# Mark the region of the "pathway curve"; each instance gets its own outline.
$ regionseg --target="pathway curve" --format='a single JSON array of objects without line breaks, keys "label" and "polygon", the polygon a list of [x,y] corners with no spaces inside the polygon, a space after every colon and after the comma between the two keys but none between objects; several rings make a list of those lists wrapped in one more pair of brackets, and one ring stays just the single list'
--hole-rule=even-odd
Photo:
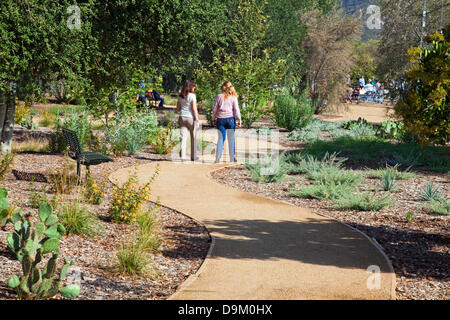
[{"label": "pathway curve", "polygon": [[[222,168],[227,164],[183,163],[164,161],[138,166],[138,173],[140,182],[147,181],[154,173],[157,163],[162,170],[152,186],[153,200],[158,197],[163,205],[187,215],[204,224],[214,240],[207,258],[197,273],[189,278],[171,298],[188,300],[205,299],[233,300],[238,299],[388,299],[394,298],[395,276],[387,258],[373,241],[360,232],[332,219],[314,214],[308,210],[286,203],[239,191],[213,181],[209,174],[213,171]],[[130,169],[124,168],[110,175],[111,181],[120,184],[127,179]]]}]

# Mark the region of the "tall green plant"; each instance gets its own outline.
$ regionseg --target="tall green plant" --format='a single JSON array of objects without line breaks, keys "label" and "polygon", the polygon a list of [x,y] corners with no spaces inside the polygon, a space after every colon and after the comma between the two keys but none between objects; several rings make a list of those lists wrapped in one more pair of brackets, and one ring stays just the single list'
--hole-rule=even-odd
[{"label": "tall green plant", "polygon": [[117,112],[114,121],[108,124],[106,128],[106,137],[107,141],[111,146],[113,153],[119,155],[126,151],[131,154],[135,154],[144,146],[148,144],[148,138],[154,136],[157,129],[157,117],[155,112],[137,111],[135,109],[128,113],[122,112]]},{"label": "tall green plant", "polygon": [[300,129],[304,127],[312,120],[314,112],[314,108],[312,108],[310,103],[308,100],[306,92],[301,95],[297,101],[287,90],[284,90],[276,96],[273,109],[275,123],[280,127],[292,131],[296,129]]},{"label": "tall green plant", "polygon": [[450,65],[450,56],[449,54],[450,42],[444,39],[443,35],[437,32],[431,38],[431,48],[411,48],[408,52],[410,61],[414,63],[407,73],[411,87],[410,92],[401,100],[395,106],[395,111],[397,115],[401,117],[404,123],[405,130],[412,133],[422,145],[429,144],[437,144],[444,145],[450,141],[449,93]]},{"label": "tall green plant", "polygon": [[81,111],[77,109],[73,108],[67,111],[64,116],[62,123],[62,127],[67,128],[76,132],[78,137],[81,149],[84,149],[90,139],[92,127],[89,119],[89,115],[87,111]]},{"label": "tall green plant", "polygon": [[274,91],[286,72],[287,67],[284,59],[271,59],[271,49],[264,48],[263,40],[268,28],[267,18],[264,14],[265,1],[249,0],[243,0],[238,3],[234,13],[230,19],[230,23],[235,27],[230,36],[233,46],[232,50],[218,50],[214,52],[213,62],[207,67],[202,67],[197,70],[196,75],[199,96],[201,100],[207,100],[208,114],[215,95],[220,93],[220,84],[225,81],[231,81],[238,93],[243,125],[248,128],[263,115],[266,113],[265,106],[271,99]]}]

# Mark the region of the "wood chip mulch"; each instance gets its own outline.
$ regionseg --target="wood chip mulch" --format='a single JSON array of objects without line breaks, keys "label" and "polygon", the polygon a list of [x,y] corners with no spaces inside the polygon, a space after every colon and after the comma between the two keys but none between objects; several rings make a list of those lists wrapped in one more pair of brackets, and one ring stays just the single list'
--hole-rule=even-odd
[{"label": "wood chip mulch", "polygon": [[[116,250],[121,242],[132,232],[131,226],[111,222],[107,217],[111,199],[112,185],[104,174],[109,174],[121,168],[134,166],[138,160],[142,164],[158,160],[166,160],[167,156],[154,155],[148,148],[136,155],[118,157],[112,162],[90,167],[95,180],[107,184],[107,194],[101,205],[90,205],[90,213],[98,215],[104,231],[98,236],[91,238],[76,236],[61,238],[61,257],[77,262],[73,269],[74,278],[80,285],[82,293],[75,299],[90,300],[163,300],[171,296],[186,279],[197,271],[205,259],[211,240],[206,228],[183,214],[161,207],[158,215],[162,239],[159,253],[151,255],[153,274],[147,278],[131,278],[120,275],[111,268],[116,258]],[[21,273],[20,263],[12,256],[6,244],[7,235],[14,229],[9,223],[4,230],[0,229],[0,299],[16,299],[16,293],[6,285],[8,278],[15,273]],[[63,155],[54,155],[34,153],[18,153],[13,168],[20,171],[45,173],[63,165]],[[9,201],[25,213],[38,210],[30,208],[29,200],[31,192],[30,182],[17,180],[10,172],[0,185],[9,191]],[[49,192],[49,184],[34,182],[35,187],[39,192],[44,186]],[[58,295],[55,299],[63,299]],[[49,199],[53,196],[48,192]]]}]

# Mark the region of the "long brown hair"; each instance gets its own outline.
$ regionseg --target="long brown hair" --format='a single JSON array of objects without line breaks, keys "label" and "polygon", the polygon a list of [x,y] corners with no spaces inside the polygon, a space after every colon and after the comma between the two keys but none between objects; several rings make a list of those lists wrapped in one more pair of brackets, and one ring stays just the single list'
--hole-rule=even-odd
[{"label": "long brown hair", "polygon": [[184,84],[181,91],[179,95],[181,98],[186,99],[187,95],[191,92],[192,92],[192,89],[196,86],[193,80],[187,80]]},{"label": "long brown hair", "polygon": [[224,94],[224,99],[226,99],[230,96],[238,97],[236,96],[238,96],[233,85],[228,81],[226,81],[222,84],[221,89],[223,96]]}]

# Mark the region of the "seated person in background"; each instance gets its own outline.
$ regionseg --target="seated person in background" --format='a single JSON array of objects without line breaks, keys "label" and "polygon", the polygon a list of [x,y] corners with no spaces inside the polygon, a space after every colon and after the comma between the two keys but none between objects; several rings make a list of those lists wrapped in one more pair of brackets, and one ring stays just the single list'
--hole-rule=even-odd
[{"label": "seated person in background", "polygon": [[146,92],[146,96],[151,99],[153,99],[157,101],[160,101],[159,106],[159,108],[163,108],[164,107],[164,103],[165,101],[164,97],[162,97],[160,93],[155,90],[148,89]]},{"label": "seated person in background", "polygon": [[140,89],[139,93],[136,98],[136,101],[141,103],[141,106],[145,106],[147,105],[146,100],[146,96],[143,91],[142,89],[145,89],[145,85],[144,80],[140,80],[138,86],[141,90]]}]

